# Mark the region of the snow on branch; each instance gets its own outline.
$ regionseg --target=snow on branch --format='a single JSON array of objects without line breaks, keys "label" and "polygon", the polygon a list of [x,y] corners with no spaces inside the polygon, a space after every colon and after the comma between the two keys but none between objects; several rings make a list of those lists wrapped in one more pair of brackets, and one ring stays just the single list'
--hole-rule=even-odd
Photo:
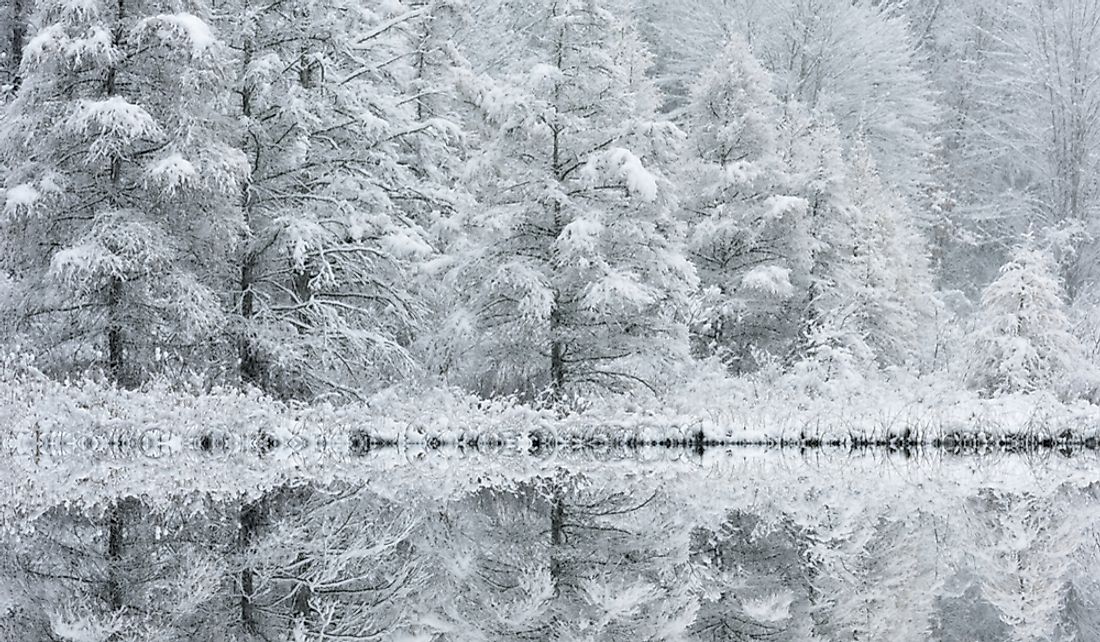
[{"label": "snow on branch", "polygon": [[201,18],[189,13],[178,13],[174,14],[162,14],[143,19],[134,27],[133,32],[138,39],[144,36],[153,36],[164,42],[181,41],[189,47],[193,57],[198,58],[216,46],[218,42],[211,29]]},{"label": "snow on branch", "polygon": [[592,156],[582,171],[584,176],[594,183],[603,178],[621,182],[634,197],[646,202],[653,202],[658,196],[658,184],[657,177],[645,168],[640,158],[630,151],[619,147],[613,147]]}]

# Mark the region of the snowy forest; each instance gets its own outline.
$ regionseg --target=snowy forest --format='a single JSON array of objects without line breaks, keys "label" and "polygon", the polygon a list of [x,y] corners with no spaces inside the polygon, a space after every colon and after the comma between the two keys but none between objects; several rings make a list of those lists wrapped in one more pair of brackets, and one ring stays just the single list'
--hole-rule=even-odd
[{"label": "snowy forest", "polygon": [[685,406],[782,386],[808,399],[881,391],[965,390],[974,404],[1014,395],[1042,397],[1049,404],[1089,404],[1100,397],[1100,299],[1093,286],[1100,273],[1100,120],[1100,2],[1093,0],[680,0],[6,0],[0,16],[0,202],[0,322],[7,368],[69,382],[87,379],[124,391],[163,387],[194,392],[253,388],[279,401],[364,401],[386,389],[448,388],[460,394],[577,409],[597,403]]},{"label": "snowy forest", "polygon": [[1094,642],[1100,639],[1100,37],[1100,0],[0,0],[0,642]]}]

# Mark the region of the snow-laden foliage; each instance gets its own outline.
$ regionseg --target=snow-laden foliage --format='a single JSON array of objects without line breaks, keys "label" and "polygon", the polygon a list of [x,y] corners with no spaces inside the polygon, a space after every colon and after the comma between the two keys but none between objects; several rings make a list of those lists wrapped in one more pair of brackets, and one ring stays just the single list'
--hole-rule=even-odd
[{"label": "snow-laden foliage", "polygon": [[969,376],[971,384],[990,394],[1025,391],[1058,390],[1070,394],[1081,387],[1093,385],[1095,374],[1087,367],[1083,372],[1082,346],[1072,332],[1061,280],[1049,253],[1030,244],[1024,244],[1014,250],[1009,261],[1001,269],[1000,276],[983,291],[981,305],[976,318]]},{"label": "snow-laden foliage", "polygon": [[[1065,287],[1074,331],[1090,347],[1096,342],[1090,302],[1096,250],[1096,154],[1097,0],[909,2],[564,0],[198,1],[12,0],[0,12],[0,327],[6,348],[35,353],[40,367],[60,378],[99,371],[133,388],[155,379],[253,386],[283,398],[351,400],[415,380],[441,381],[485,397],[509,395],[585,408],[593,397],[646,396],[670,405],[678,386],[707,385],[712,357],[727,368],[730,388],[781,372],[820,390],[895,376],[901,369],[960,382],[971,368],[969,336],[993,331],[970,312],[1026,229],[1050,252]],[[1059,379],[1029,366],[1005,389],[1039,391]],[[1066,372],[1092,373],[1092,348],[1066,358]],[[1091,395],[1090,374],[1060,390],[1068,396]]]},{"label": "snow-laden foliage", "polygon": [[672,159],[681,132],[656,114],[656,91],[645,74],[650,60],[629,18],[612,3],[570,1],[540,6],[502,5],[499,20],[529,28],[530,50],[492,75],[469,75],[462,88],[481,113],[476,134],[483,143],[467,169],[468,183],[480,202],[466,223],[476,244],[459,262],[457,282],[467,295],[451,326],[467,334],[454,337],[468,346],[455,374],[485,392],[550,389],[554,396],[594,387],[626,388],[659,386],[669,370],[684,364],[687,357],[683,307],[697,277],[678,247],[682,226],[676,215],[677,193],[664,170]]},{"label": "snow-laden foliage", "polygon": [[436,95],[449,91],[437,75],[440,43],[430,43],[432,24],[447,8],[446,2],[407,6],[396,3],[370,5],[336,0],[321,2],[294,1],[289,7],[241,1],[233,31],[238,51],[238,116],[243,125],[240,144],[251,163],[251,175],[240,197],[245,220],[235,298],[242,376],[246,381],[296,396],[371,388],[417,371],[409,346],[422,320],[425,306],[411,285],[418,264],[435,253],[427,233],[433,212],[448,206],[445,179],[449,138],[453,140],[455,125],[430,109]]},{"label": "snow-laden foliage", "polygon": [[34,20],[39,30],[24,49],[19,90],[4,113],[5,219],[4,266],[15,279],[10,318],[19,343],[40,353],[47,368],[59,373],[100,367],[121,383],[135,383],[152,374],[190,369],[209,372],[224,367],[225,347],[217,338],[226,320],[220,302],[241,217],[235,201],[247,165],[241,153],[226,142],[231,129],[222,109],[228,100],[223,47],[197,14],[158,13],[157,7],[124,1],[110,4],[43,1],[36,5]]},{"label": "snow-laden foliage", "polygon": [[790,193],[790,168],[780,150],[781,104],[771,91],[773,81],[741,38],[735,37],[695,87],[686,115],[690,161],[682,168],[688,186],[684,204],[689,213],[690,229],[687,249],[701,279],[701,293],[692,322],[698,351],[718,354],[737,370],[751,370],[762,352],[787,352],[793,332],[789,325],[800,294],[804,291],[808,243],[808,200]]},{"label": "snow-laden foliage", "polygon": [[1096,276],[1096,218],[1100,204],[1095,160],[1100,139],[1095,113],[1100,107],[1100,88],[1092,80],[1100,71],[1100,34],[1094,26],[1100,17],[1100,4],[1094,0],[1011,1],[993,5],[977,0],[946,3],[935,11],[923,1],[906,8],[922,35],[922,57],[941,97],[943,142],[938,153],[938,181],[943,191],[939,243],[944,254],[944,278],[954,287],[976,293],[993,279],[1022,234],[1030,230],[1052,244],[1070,296],[1086,293]]}]

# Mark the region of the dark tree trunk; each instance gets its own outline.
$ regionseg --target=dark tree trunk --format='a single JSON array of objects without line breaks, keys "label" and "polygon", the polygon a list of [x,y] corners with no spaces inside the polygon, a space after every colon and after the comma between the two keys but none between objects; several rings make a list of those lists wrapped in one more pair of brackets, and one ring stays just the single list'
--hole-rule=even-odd
[{"label": "dark tree trunk", "polygon": [[[240,381],[263,388],[263,369],[250,330],[250,325],[255,313],[255,295],[254,291],[255,279],[256,257],[250,245],[252,228],[252,187],[250,179],[242,187],[240,197],[241,206],[244,217],[244,228],[241,244],[239,287],[239,312],[243,326],[237,338],[238,364]],[[259,169],[260,151],[257,141],[246,135],[240,148],[251,151],[251,171],[254,176]],[[253,91],[252,86],[246,85],[240,89],[242,116],[246,122],[251,119],[253,111],[252,99]],[[243,57],[245,69],[251,63],[253,48],[252,41],[246,40],[243,47]]]},{"label": "dark tree trunk", "polygon": [[254,279],[253,275],[254,261],[250,254],[246,254],[242,260],[239,286],[240,290],[240,314],[245,326],[238,338],[238,353],[240,378],[242,382],[262,387],[262,367],[254,346],[248,326],[254,315],[254,294],[253,289]]},{"label": "dark tree trunk", "polygon": [[551,501],[550,526],[551,547],[550,552],[550,573],[555,595],[560,591],[560,584],[563,571],[563,563],[561,553],[561,548],[564,543],[564,532],[566,511],[564,498],[561,489],[555,486]]},{"label": "dark tree trunk", "polygon": [[127,384],[124,359],[123,322],[119,314],[119,310],[122,294],[122,280],[116,277],[111,277],[108,287],[107,304],[108,312],[107,349],[108,371],[112,381],[116,384],[123,385]]},{"label": "dark tree trunk", "polygon": [[556,401],[561,400],[566,384],[566,370],[564,345],[560,337],[562,326],[560,304],[556,295],[554,307],[551,312],[550,325],[551,340],[550,361],[551,397]]},{"label": "dark tree trunk", "polygon": [[[242,505],[240,512],[238,542],[239,549],[242,554],[247,553],[254,539],[262,518],[262,499],[258,501]],[[257,629],[256,625],[253,602],[254,586],[254,570],[246,563],[240,574],[241,593],[240,598],[240,615],[242,627],[248,632],[255,633]]]},{"label": "dark tree trunk", "polygon": [[10,22],[10,47],[12,83],[13,89],[18,89],[21,83],[21,66],[26,34],[25,0],[12,0],[11,7]]},{"label": "dark tree trunk", "polygon": [[107,572],[106,601],[110,611],[118,611],[122,609],[123,603],[122,587],[120,577],[120,566],[123,550],[123,531],[125,519],[125,507],[123,502],[116,502],[109,510],[107,521]]},{"label": "dark tree trunk", "polygon": [[[120,314],[120,310],[123,291],[123,282],[121,278],[113,276],[109,282],[106,302],[108,323],[107,332],[107,351],[108,371],[113,383],[123,386],[128,384],[124,360],[125,354],[123,335],[123,320]],[[108,176],[110,183],[110,198],[113,206],[120,206],[119,195],[122,171],[122,159],[116,155],[111,158],[108,170]],[[113,44],[121,49],[125,36],[123,22],[125,15],[124,0],[118,0],[116,6],[116,23],[113,33]],[[103,89],[106,96],[116,96],[117,69],[112,65],[107,70]]]}]

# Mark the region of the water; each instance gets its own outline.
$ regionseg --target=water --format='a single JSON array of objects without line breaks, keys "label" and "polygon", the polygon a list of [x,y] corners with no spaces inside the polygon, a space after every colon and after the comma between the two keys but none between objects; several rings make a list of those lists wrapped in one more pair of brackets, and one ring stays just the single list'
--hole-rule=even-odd
[{"label": "water", "polygon": [[0,639],[13,641],[202,640],[708,640],[939,640],[962,642],[1013,640],[1100,640],[1100,460],[1088,451],[1068,458],[1056,453],[960,456],[933,451],[894,453],[829,450],[803,452],[734,448],[697,451],[662,449],[541,452],[390,448],[352,455],[323,449],[87,449],[71,446],[8,450],[0,467]]}]

